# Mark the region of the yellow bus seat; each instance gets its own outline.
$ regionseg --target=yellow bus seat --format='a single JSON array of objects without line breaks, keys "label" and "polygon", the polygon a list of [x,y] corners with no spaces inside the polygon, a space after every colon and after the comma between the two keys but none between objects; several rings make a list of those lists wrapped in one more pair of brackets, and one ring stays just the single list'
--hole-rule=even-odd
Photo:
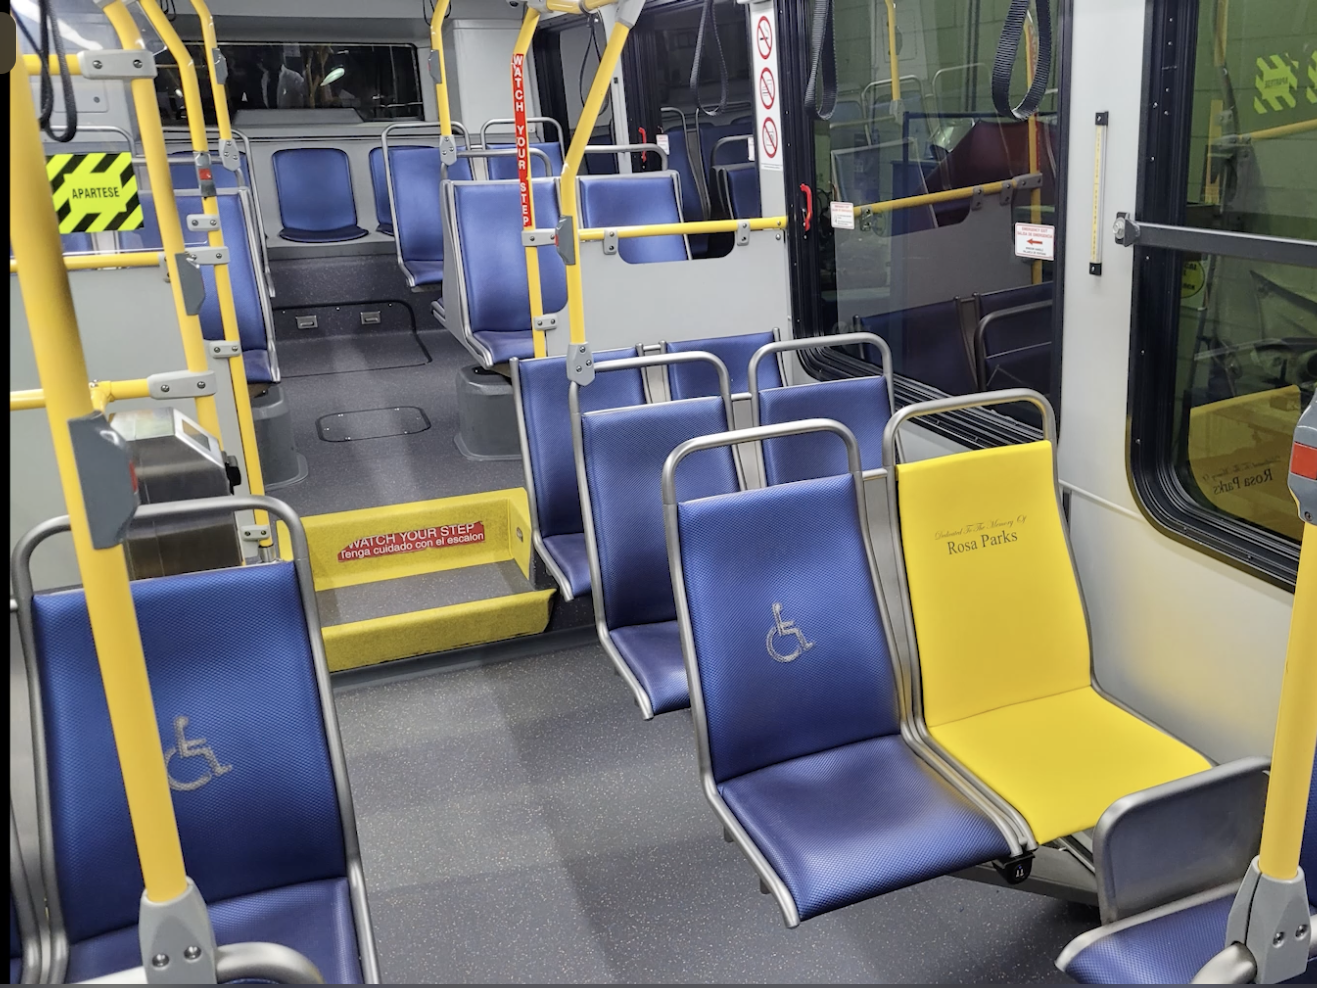
[{"label": "yellow bus seat", "polygon": [[1116,798],[1211,767],[1202,755],[1099,695],[1093,687],[1088,626],[1057,503],[1051,443],[1041,442],[950,455],[896,466],[901,535],[917,644],[924,720],[934,741],[1020,812],[1040,844],[1090,828]]}]

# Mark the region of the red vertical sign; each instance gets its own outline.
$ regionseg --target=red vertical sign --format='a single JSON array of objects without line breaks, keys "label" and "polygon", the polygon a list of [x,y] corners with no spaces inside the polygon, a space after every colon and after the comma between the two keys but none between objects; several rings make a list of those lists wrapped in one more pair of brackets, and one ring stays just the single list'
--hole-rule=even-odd
[{"label": "red vertical sign", "polygon": [[526,113],[524,67],[525,55],[517,52],[512,58],[512,91],[514,106],[514,127],[520,189],[521,209],[523,228],[528,229],[533,227],[530,178],[528,137]]}]

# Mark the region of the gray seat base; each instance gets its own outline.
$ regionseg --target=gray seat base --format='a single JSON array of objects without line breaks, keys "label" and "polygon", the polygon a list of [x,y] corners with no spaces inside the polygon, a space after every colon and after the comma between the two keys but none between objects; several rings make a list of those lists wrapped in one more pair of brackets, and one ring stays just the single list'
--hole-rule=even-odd
[{"label": "gray seat base", "polygon": [[469,365],[459,369],[456,378],[459,419],[459,429],[454,441],[465,458],[473,460],[505,460],[520,459],[520,443],[511,381],[501,375]]}]

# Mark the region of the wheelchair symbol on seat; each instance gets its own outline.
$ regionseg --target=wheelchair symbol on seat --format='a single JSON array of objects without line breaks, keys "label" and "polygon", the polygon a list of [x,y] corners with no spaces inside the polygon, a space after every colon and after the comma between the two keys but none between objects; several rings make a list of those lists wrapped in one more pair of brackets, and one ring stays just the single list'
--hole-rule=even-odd
[{"label": "wheelchair symbol on seat", "polygon": [[[772,608],[775,623],[769,628],[766,639],[767,651],[774,660],[781,663],[790,663],[806,651],[813,648],[815,643],[808,641],[802,631],[790,620],[782,620],[782,603],[773,603]],[[775,638],[792,636],[796,639],[794,649],[787,653],[779,652],[774,643]]]},{"label": "wheelchair symbol on seat", "polygon": [[[216,777],[230,772],[234,766],[221,764],[214,752],[207,744],[205,738],[187,739],[184,732],[190,720],[185,716],[177,716],[174,722],[176,745],[166,750],[164,755],[169,787],[176,791],[190,791],[198,789]],[[205,774],[189,782],[181,782],[175,779],[170,771],[170,763],[175,756],[182,758],[203,757],[208,766]]]}]

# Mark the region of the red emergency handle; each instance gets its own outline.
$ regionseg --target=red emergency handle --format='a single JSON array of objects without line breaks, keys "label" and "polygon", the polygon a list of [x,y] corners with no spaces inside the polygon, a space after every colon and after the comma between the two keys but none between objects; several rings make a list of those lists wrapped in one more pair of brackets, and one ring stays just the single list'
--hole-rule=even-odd
[{"label": "red emergency handle", "polygon": [[803,223],[803,228],[805,232],[809,231],[811,227],[813,208],[812,188],[807,184],[801,183],[799,187],[806,197],[806,205]]},{"label": "red emergency handle", "polygon": [[[638,127],[638,131],[640,136],[640,144],[648,143],[647,134],[644,127]],[[640,159],[642,164],[647,163],[647,151],[642,150],[640,153]]]}]

